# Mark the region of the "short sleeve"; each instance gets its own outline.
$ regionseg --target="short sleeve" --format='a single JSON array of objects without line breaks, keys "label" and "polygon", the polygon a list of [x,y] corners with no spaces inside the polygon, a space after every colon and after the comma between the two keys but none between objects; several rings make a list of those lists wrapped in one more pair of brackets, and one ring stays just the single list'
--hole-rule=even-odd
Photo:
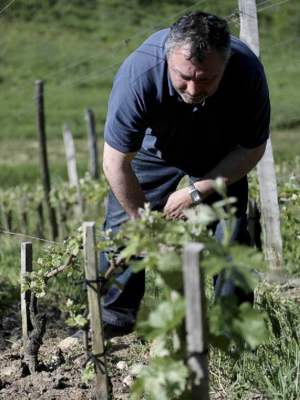
[{"label": "short sleeve", "polygon": [[242,113],[240,123],[240,131],[238,137],[237,143],[241,146],[249,149],[258,147],[267,141],[270,133],[270,115],[271,111],[268,86],[266,78],[264,73],[254,72],[249,82],[248,80],[246,91],[246,99],[245,103],[246,107]]},{"label": "short sleeve", "polygon": [[120,70],[117,75],[114,84],[110,97],[108,107],[108,112],[105,126],[104,137],[105,141],[112,147],[117,150],[124,153],[135,152],[141,148],[147,127],[144,109],[143,101],[136,91],[133,83],[129,75],[124,73]]}]

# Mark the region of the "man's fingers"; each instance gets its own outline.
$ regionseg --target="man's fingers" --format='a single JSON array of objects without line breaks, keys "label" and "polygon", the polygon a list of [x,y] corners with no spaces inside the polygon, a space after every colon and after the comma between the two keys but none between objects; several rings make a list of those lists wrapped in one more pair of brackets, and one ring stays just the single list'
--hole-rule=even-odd
[{"label": "man's fingers", "polygon": [[170,220],[181,220],[185,221],[187,220],[186,216],[182,213],[181,213],[177,215],[175,214],[167,214],[165,218],[165,219]]}]

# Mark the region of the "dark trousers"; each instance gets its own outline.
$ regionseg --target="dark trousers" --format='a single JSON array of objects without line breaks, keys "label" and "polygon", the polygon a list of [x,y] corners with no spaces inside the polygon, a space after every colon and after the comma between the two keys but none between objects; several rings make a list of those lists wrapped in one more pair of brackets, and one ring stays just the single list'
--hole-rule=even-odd
[{"label": "dark trousers", "polygon": [[[140,183],[146,198],[153,208],[157,208],[161,201],[171,193],[175,191],[181,179],[189,172],[188,174],[194,182],[202,178],[199,174],[197,177],[197,170],[193,171],[193,176],[186,160],[187,168],[183,170],[160,159],[151,155],[145,151],[140,151],[132,162],[132,167]],[[116,277],[124,287],[123,292],[114,287],[110,289],[108,294],[103,297],[102,308],[103,320],[113,325],[122,326],[130,325],[135,323],[137,312],[145,292],[145,270],[138,273],[133,273],[130,266]],[[246,215],[248,195],[248,187],[247,178],[245,177],[228,188],[228,195],[237,197],[237,221],[231,237],[231,242],[237,242],[250,245],[250,236],[247,229],[247,220]],[[122,223],[129,219],[129,215],[125,212],[111,191],[110,191],[108,206],[107,216],[102,228],[104,230],[111,228],[113,233],[118,232]],[[240,303],[244,301],[253,301],[253,294],[247,295],[236,288],[232,280],[228,280],[223,284],[220,295],[225,296],[234,294],[238,295]],[[220,223],[214,225],[213,230],[215,235],[219,241],[223,240],[224,234]],[[100,270],[103,272],[107,270],[109,265],[104,253],[100,251]],[[206,203],[210,204],[220,199],[219,195],[215,194],[208,197]],[[215,286],[215,293],[219,292],[220,279],[216,276],[214,280]],[[184,166],[181,159],[181,168]]]}]

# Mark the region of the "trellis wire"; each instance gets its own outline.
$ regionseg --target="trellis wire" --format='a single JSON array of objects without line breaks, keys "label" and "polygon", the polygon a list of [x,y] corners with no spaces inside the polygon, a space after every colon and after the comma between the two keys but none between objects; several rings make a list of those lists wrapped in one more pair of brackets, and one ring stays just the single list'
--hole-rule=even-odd
[{"label": "trellis wire", "polygon": [[279,47],[288,43],[290,43],[294,41],[296,41],[300,42],[300,36],[299,36],[284,40],[275,43],[262,47],[261,50],[268,50],[270,48]]},{"label": "trellis wire", "polygon": [[41,238],[31,236],[13,232],[7,231],[0,229],[0,233],[2,233],[12,235],[23,237],[29,238],[40,241],[50,243],[59,245],[63,245],[63,243],[52,241]]},{"label": "trellis wire", "polygon": [[267,9],[272,8],[279,5],[289,2],[291,0],[285,0],[281,2],[279,2],[277,3],[263,8],[256,11],[258,12],[263,11]]},{"label": "trellis wire", "polygon": [[[111,46],[109,46],[99,52],[92,55],[86,58],[65,66],[59,69],[52,72],[41,79],[44,80],[65,71],[69,71],[69,70],[90,60],[99,56],[107,51],[111,52],[115,48],[119,46],[127,43],[131,40],[142,35],[148,31],[156,29],[157,27],[170,20],[202,3],[203,3],[209,0],[200,0],[192,5],[169,17],[159,22],[155,25],[145,29],[127,38],[122,40]],[[25,88],[30,86],[34,84],[34,81],[27,81],[29,82],[22,87],[14,90],[14,92],[23,90]],[[0,96],[0,99],[9,96],[9,93]]]},{"label": "trellis wire", "polygon": [[300,67],[300,63],[298,64],[296,64],[287,66],[274,69],[270,71],[270,73],[274,73],[288,70],[298,68]]},{"label": "trellis wire", "polygon": [[5,11],[9,6],[10,8],[10,5],[16,0],[12,0],[11,3],[10,3],[4,8],[0,11],[0,13],[1,15],[3,11]]},{"label": "trellis wire", "polygon": [[[299,276],[295,275],[287,277],[282,277],[275,275],[269,274],[265,274],[256,270],[255,272],[260,276],[261,280],[264,280],[269,279],[273,281],[280,282],[284,284],[289,284],[293,286],[299,286],[300,288],[300,280]],[[57,242],[36,237],[19,233],[11,232],[0,229],[0,233],[1,233],[18,236],[32,239],[40,241],[58,245],[63,245],[63,243]],[[101,236],[97,235],[94,236],[97,238],[102,238]]]},{"label": "trellis wire", "polygon": [[[68,70],[99,56],[107,51],[111,51],[115,48],[121,45],[124,45],[125,41],[127,43],[131,40],[142,35],[150,30],[156,29],[157,27],[183,13],[208,0],[202,0],[167,18],[153,26],[145,29],[127,38],[122,40],[114,45],[108,47],[104,49],[99,52],[79,61],[69,65],[67,65],[45,76],[42,80],[44,80],[60,73]],[[268,6],[256,11],[259,12],[265,10],[265,9],[274,7],[290,1],[291,0],[284,0],[284,1]],[[22,87],[14,90],[13,92],[17,93],[30,86],[34,84],[34,82],[30,81]],[[11,94],[9,93],[0,96],[0,99],[9,97]],[[258,4],[259,5],[268,3],[273,0],[268,0]],[[233,14],[223,17],[226,18],[230,17]],[[242,13],[239,10],[238,13]]]},{"label": "trellis wire", "polygon": [[[114,71],[119,67],[115,66],[115,67],[107,70],[107,68],[112,65],[116,65],[116,64],[120,65],[123,61],[118,62],[110,65],[97,71],[90,74],[87,74],[71,82],[69,82],[63,85],[58,85],[54,88],[53,88],[46,92],[47,96],[59,92],[63,92],[65,91],[60,89],[63,88],[70,86],[70,87],[74,87],[81,83],[81,82],[85,82],[89,80],[99,76],[103,74],[109,73]],[[4,119],[1,120],[4,121],[8,121],[12,119],[13,118],[17,118],[24,114],[29,108],[34,106],[34,103],[36,99],[35,95],[30,102],[15,115],[12,115]]]},{"label": "trellis wire", "polygon": [[[140,36],[148,31],[152,29],[156,29],[160,25],[169,20],[198,5],[208,0],[202,0],[189,7],[175,14],[160,22],[156,25],[139,32],[137,34],[133,35],[127,39],[121,41],[112,46],[107,47],[100,52],[93,55],[70,65],[68,65],[45,76],[43,79],[44,80],[59,73],[77,66],[91,59],[99,56],[105,52],[110,51],[121,44],[127,43],[134,38]],[[85,75],[77,80],[63,85],[65,87],[71,85],[71,87],[75,86],[82,81],[86,80],[85,76],[87,77],[91,76],[90,80],[99,73],[97,71],[90,74]],[[283,1],[259,10],[256,12],[262,11],[267,8],[275,7],[275,6],[291,1],[289,0]],[[57,85],[57,86],[46,93],[50,93],[57,91],[60,92],[61,85]],[[16,116],[19,116],[31,106],[27,104],[27,106],[20,110]],[[34,83],[31,82],[21,88],[17,89],[19,91]],[[99,76],[103,72],[103,73],[110,72],[102,69],[100,69]],[[119,64],[123,61],[118,61],[117,63],[109,65],[105,69],[110,67],[112,65]],[[273,0],[268,0],[259,4],[264,4],[269,2]],[[9,94],[4,94],[1,98],[6,98]],[[234,13],[223,18],[228,19]],[[13,116],[6,118],[6,120],[13,118]],[[238,13],[242,13],[242,11],[238,11]],[[256,19],[256,17],[252,16],[251,17]],[[32,99],[35,100],[35,98]]]}]

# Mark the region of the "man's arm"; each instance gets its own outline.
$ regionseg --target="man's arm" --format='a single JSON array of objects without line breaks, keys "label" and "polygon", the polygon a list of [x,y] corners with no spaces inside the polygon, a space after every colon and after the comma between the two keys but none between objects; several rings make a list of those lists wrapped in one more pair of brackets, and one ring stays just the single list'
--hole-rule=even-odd
[{"label": "man's arm", "polygon": [[[237,145],[237,146],[222,159],[217,166],[208,173],[199,181],[195,183],[195,186],[200,193],[200,195],[203,200],[213,193],[215,192],[214,185],[214,180],[218,177],[222,177],[227,187],[228,186],[236,182],[242,178],[255,167],[264,154],[266,146],[266,142],[259,147],[252,149],[247,149]],[[184,188],[175,192],[170,196],[164,209],[167,214],[167,219],[186,219],[182,210],[192,207],[194,204],[189,194],[188,188]]]},{"label": "man's arm", "polygon": [[130,153],[123,153],[113,148],[106,143],[104,144],[103,165],[104,172],[114,194],[121,205],[130,216],[135,218],[139,218],[138,209],[143,208],[146,201],[145,197],[140,184],[131,166],[131,162],[137,153],[136,152]]}]

